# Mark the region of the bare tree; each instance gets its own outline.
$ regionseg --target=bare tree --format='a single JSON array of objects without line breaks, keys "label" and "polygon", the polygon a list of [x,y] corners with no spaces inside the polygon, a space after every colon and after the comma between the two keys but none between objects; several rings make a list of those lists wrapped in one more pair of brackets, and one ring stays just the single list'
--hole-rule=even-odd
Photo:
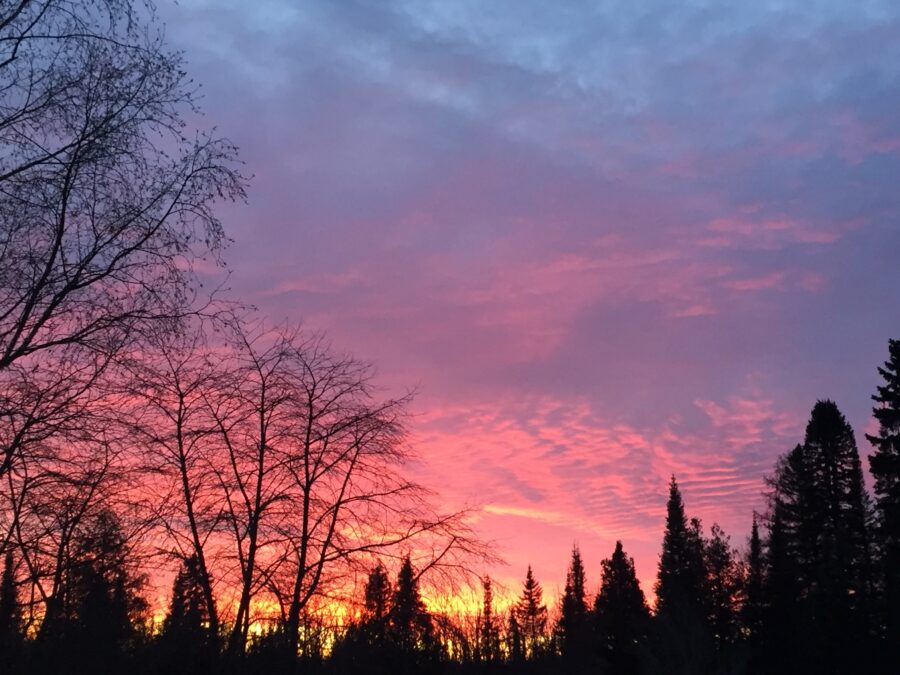
[{"label": "bare tree", "polygon": [[61,430],[57,420],[77,392],[89,395],[114,355],[135,344],[151,322],[178,320],[191,305],[196,287],[193,266],[198,257],[221,250],[225,236],[211,208],[217,199],[241,197],[244,183],[234,168],[235,149],[226,141],[187,129],[183,114],[194,109],[194,92],[183,71],[180,56],[165,49],[149,6],[117,0],[23,0],[0,5],[0,475],[9,471],[16,455]]},{"label": "bare tree", "polygon": [[[489,553],[467,528],[465,511],[442,515],[433,509],[429,492],[403,474],[410,455],[404,424],[409,397],[381,399],[372,381],[372,368],[356,359],[336,354],[321,337],[295,329],[269,330],[234,319],[223,334],[225,343],[208,344],[201,338],[168,338],[155,360],[143,359],[135,368],[136,376],[129,381],[144,401],[135,417],[144,460],[160,480],[158,503],[168,502],[171,508],[160,511],[160,527],[181,555],[194,554],[204,562],[205,593],[213,594],[212,577],[234,597],[218,599],[230,625],[226,647],[233,653],[243,652],[252,621],[277,618],[283,625],[287,645],[296,650],[301,640],[304,618],[330,600],[346,599],[354,590],[355,576],[381,557],[415,555],[418,576],[457,581]],[[272,603],[280,609],[273,618]]]}]

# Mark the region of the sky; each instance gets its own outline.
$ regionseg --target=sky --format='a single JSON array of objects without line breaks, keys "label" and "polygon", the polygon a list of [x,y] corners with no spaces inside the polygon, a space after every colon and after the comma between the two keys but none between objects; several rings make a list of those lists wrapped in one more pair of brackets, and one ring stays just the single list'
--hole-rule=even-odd
[{"label": "sky", "polygon": [[742,548],[755,510],[765,510],[763,477],[801,437],[816,399],[833,398],[854,427],[862,455],[870,453],[871,402],[889,339],[900,335],[900,7],[895,1],[610,1],[262,0],[161,0],[168,43],[184,51],[190,76],[201,85],[204,120],[237,144],[252,180],[247,202],[219,209],[232,244],[226,253],[233,292],[275,322],[292,320],[328,333],[335,347],[377,364],[385,395],[416,388],[409,431],[418,460],[410,469],[449,508],[478,504],[477,529],[509,563],[488,571],[515,593],[529,563],[551,597],[562,587],[572,544],[581,547],[592,592],[599,586],[599,564],[622,539],[648,595],[656,573],[669,477],[677,475],[689,515],[720,524]]}]

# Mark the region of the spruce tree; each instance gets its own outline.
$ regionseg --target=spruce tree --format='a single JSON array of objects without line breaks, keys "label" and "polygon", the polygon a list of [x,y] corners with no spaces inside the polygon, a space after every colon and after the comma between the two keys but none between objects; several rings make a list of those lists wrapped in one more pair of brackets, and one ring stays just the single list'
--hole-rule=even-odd
[{"label": "spruce tree", "polygon": [[0,578],[0,666],[4,666],[3,671],[11,672],[14,668],[20,655],[23,640],[20,609],[18,600],[15,576],[15,566],[12,550],[8,550],[4,558],[4,564],[2,574]]},{"label": "spruce tree", "polygon": [[631,673],[637,670],[638,651],[646,643],[650,622],[650,614],[644,594],[637,579],[633,559],[626,556],[621,541],[617,541],[612,557],[601,561],[601,587],[594,603],[593,612],[600,652],[603,658],[607,660],[615,673]]},{"label": "spruce tree", "polygon": [[900,340],[893,339],[889,341],[889,358],[878,371],[884,382],[872,397],[875,404],[873,414],[879,425],[878,434],[865,436],[875,449],[868,459],[874,482],[877,512],[878,541],[881,552],[881,572],[884,595],[885,636],[887,644],[891,645],[894,658],[900,658]]},{"label": "spruce tree", "polygon": [[210,634],[209,625],[210,612],[208,608],[197,555],[191,555],[183,561],[182,565],[174,580],[169,612],[164,621],[160,639],[163,650],[166,670],[170,672],[187,673],[201,672],[209,669],[214,656],[215,636]]},{"label": "spruce tree", "polygon": [[756,513],[754,511],[748,545],[748,550],[745,562],[746,572],[744,599],[740,614],[741,624],[746,635],[752,642],[756,642],[760,636],[763,624],[765,607],[764,591],[765,575],[765,562],[763,556],[762,541],[760,536]]},{"label": "spruce tree", "polygon": [[590,647],[590,627],[586,588],[586,574],[579,548],[574,545],[568,570],[562,599],[560,616],[557,626],[560,652],[570,663],[570,667],[576,667],[587,659]]},{"label": "spruce tree", "polygon": [[861,466],[852,428],[832,400],[820,400],[813,406],[803,442],[780,460],[773,481],[772,507],[773,519],[770,547],[770,582],[767,596],[774,622],[792,621],[783,629],[796,632],[793,643],[782,647],[824,672],[838,672],[859,667],[861,663],[853,658],[866,639],[871,581],[871,556],[867,529],[868,511]]},{"label": "spruce tree", "polygon": [[508,614],[506,638],[507,659],[513,663],[518,663],[525,659],[525,650],[521,630],[514,607]]},{"label": "spruce tree", "polygon": [[522,593],[515,607],[515,614],[522,639],[526,658],[533,658],[543,650],[546,634],[548,615],[546,606],[543,601],[543,594],[541,586],[534,576],[529,564],[523,588]]},{"label": "spruce tree", "polygon": [[428,657],[434,655],[436,644],[432,619],[421,597],[417,581],[410,558],[406,556],[403,561],[397,579],[388,628],[388,634],[393,645],[403,654],[409,655],[416,654]]},{"label": "spruce tree", "polygon": [[657,613],[661,616],[679,620],[687,616],[695,618],[703,615],[704,581],[705,576],[702,551],[702,538],[699,521],[694,520],[688,525],[681,494],[674,475],[670,483],[666,522],[655,590],[657,598]]},{"label": "spruce tree", "polygon": [[370,572],[364,592],[364,621],[368,623],[381,624],[387,616],[390,608],[392,590],[388,575],[383,565],[379,563]]},{"label": "spruce tree", "polygon": [[706,601],[708,605],[709,623],[720,649],[736,641],[738,634],[738,616],[740,597],[743,590],[743,572],[736,553],[730,545],[730,539],[717,523],[712,525],[710,538],[705,541],[704,552],[706,574]]},{"label": "spruce tree", "polygon": [[493,662],[499,660],[500,650],[499,628],[496,624],[493,609],[493,591],[490,577],[485,577],[482,582],[483,594],[483,608],[479,623],[478,638],[478,652],[479,660],[486,662]]},{"label": "spruce tree", "polygon": [[708,624],[709,606],[706,590],[706,573],[704,561],[704,542],[700,520],[694,518],[688,523],[681,494],[674,476],[670,484],[666,523],[656,585],[657,605],[655,648],[659,659],[666,664],[670,673],[691,673],[704,671],[711,668],[715,650]]}]

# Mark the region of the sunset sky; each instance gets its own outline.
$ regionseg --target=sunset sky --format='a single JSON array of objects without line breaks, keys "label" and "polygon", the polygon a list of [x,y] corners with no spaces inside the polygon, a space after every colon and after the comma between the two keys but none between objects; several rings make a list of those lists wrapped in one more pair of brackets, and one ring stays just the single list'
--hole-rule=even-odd
[{"label": "sunset sky", "polygon": [[648,593],[656,572],[669,475],[677,474],[689,514],[720,524],[743,546],[753,509],[764,508],[762,476],[800,439],[814,400],[832,397],[848,417],[866,456],[871,402],[889,337],[900,337],[900,10],[897,0],[845,2],[585,2],[182,0],[160,6],[170,44],[185,51],[190,74],[202,87],[205,120],[238,144],[252,182],[248,202],[220,210],[233,244],[227,252],[233,292],[275,321],[289,320],[327,331],[336,346],[377,364],[386,393],[417,388],[410,431],[421,462],[413,469],[449,509],[466,503],[482,505],[478,532],[496,541],[509,564],[491,573],[515,589],[529,561],[549,594],[561,588],[572,543],[582,547],[591,591],[599,584],[599,564],[621,538]]}]

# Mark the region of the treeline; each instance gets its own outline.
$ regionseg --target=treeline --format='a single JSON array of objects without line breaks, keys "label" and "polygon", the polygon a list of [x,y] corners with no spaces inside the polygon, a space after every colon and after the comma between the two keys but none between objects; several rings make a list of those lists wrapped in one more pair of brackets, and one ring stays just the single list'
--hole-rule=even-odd
[{"label": "treeline", "polygon": [[821,400],[813,406],[803,441],[779,459],[768,481],[768,508],[763,515],[752,514],[748,544],[739,552],[716,523],[706,535],[699,519],[688,517],[676,479],[672,478],[655,590],[657,606],[651,611],[636,577],[634,564],[618,541],[611,556],[600,563],[600,589],[595,597],[588,595],[585,566],[578,548],[573,549],[562,597],[552,616],[529,566],[519,599],[504,616],[494,612],[490,579],[484,581],[484,606],[473,627],[434,641],[438,617],[420,616],[415,640],[397,641],[396,630],[410,626],[380,603],[370,602],[383,583],[383,571],[376,569],[369,578],[364,616],[337,643],[332,657],[339,672],[404,672],[413,663],[418,671],[440,671],[434,664],[441,654],[463,672],[592,673],[808,673],[812,674],[897,673],[900,658],[900,340],[890,340],[888,361],[878,370],[884,381],[873,396],[879,433],[867,436],[874,449],[868,459],[875,486],[875,501],[867,494],[860,457],[852,428],[833,401]]},{"label": "treeline", "polygon": [[175,580],[164,621],[149,622],[140,566],[135,565],[119,516],[103,509],[73,539],[59,607],[47,612],[37,626],[25,631],[19,588],[29,586],[16,579],[16,550],[7,547],[0,589],[0,657],[6,672],[265,673],[525,672],[666,673],[895,673],[900,648],[897,604],[900,483],[900,340],[890,340],[888,361],[879,369],[884,381],[874,396],[879,433],[867,437],[874,447],[869,461],[876,488],[873,502],[865,490],[862,465],[851,427],[834,403],[823,399],[814,405],[803,441],[779,459],[768,481],[768,509],[752,516],[748,544],[740,553],[717,524],[706,533],[699,520],[688,516],[676,479],[671,480],[652,611],[621,541],[599,567],[599,593],[589,595],[586,566],[575,546],[558,606],[549,608],[530,566],[515,602],[505,612],[496,608],[490,578],[482,580],[483,606],[475,618],[428,611],[419,588],[423,572],[407,556],[402,558],[395,579],[381,562],[372,567],[348,622],[329,621],[327,611],[305,613],[295,627],[284,614],[247,635],[236,651],[230,639],[234,622],[215,621],[217,597],[212,599],[197,554],[185,555]]}]

